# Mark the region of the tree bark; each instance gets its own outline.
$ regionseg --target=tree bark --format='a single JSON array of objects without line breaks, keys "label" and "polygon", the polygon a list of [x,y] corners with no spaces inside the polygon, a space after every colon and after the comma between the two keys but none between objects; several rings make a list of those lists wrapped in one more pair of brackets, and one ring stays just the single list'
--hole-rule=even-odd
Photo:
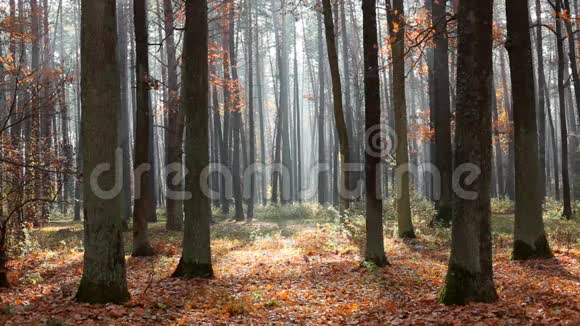
[{"label": "tree bark", "polygon": [[[492,245],[490,219],[490,189],[492,137],[491,132],[491,104],[492,48],[493,0],[482,0],[478,1],[459,1],[458,24],[457,97],[455,142],[457,146],[455,153],[455,162],[458,167],[469,163],[482,173],[469,185],[462,185],[463,189],[473,192],[474,198],[462,198],[458,192],[454,193],[451,253],[445,287],[441,294],[440,301],[445,304],[464,304],[470,302],[492,302],[498,299],[493,281],[492,258]],[[472,169],[471,174],[477,171]]]},{"label": "tree bark", "polygon": [[172,277],[193,277],[208,278],[213,276],[213,271],[211,259],[210,234],[211,205],[210,199],[204,194],[201,183],[202,171],[209,165],[208,102],[208,23],[207,0],[185,2],[185,26],[182,74],[181,106],[186,116],[186,166],[189,172],[186,178],[186,191],[191,192],[191,198],[184,201],[185,213],[183,252],[179,263]]},{"label": "tree bark", "polygon": [[393,80],[392,84],[394,101],[395,125],[395,129],[398,139],[396,146],[396,159],[397,183],[396,201],[398,225],[398,235],[402,238],[415,238],[410,205],[409,172],[410,172],[409,163],[407,132],[407,108],[405,90],[405,30],[404,7],[403,0],[393,0],[392,5],[387,4],[387,12],[389,19],[389,31],[391,42],[393,74]]},{"label": "tree bark", "polygon": [[378,50],[376,0],[363,0],[362,4],[363,18],[363,29],[364,63],[366,68],[364,72],[365,96],[365,126],[366,134],[365,145],[366,149],[365,153],[366,207],[366,230],[367,234],[365,256],[365,260],[370,261],[381,267],[388,264],[384,249],[383,220],[383,205],[381,187],[379,186],[380,174],[381,148],[377,142],[371,140],[378,135],[368,135],[372,130],[380,136],[381,130],[376,128],[381,125],[380,92],[380,81],[378,63]]},{"label": "tree bark", "polygon": [[[115,185],[115,149],[111,144],[117,143],[117,111],[121,108],[120,85],[117,57],[116,0],[105,0],[97,2],[92,0],[81,0],[81,59],[82,73],[81,77],[83,110],[81,130],[81,137],[83,141],[84,211],[84,255],[83,274],[76,297],[79,301],[91,303],[122,302],[128,301],[130,297],[127,286],[119,195],[104,196],[96,191],[96,182],[103,190],[110,191]],[[97,180],[93,180],[95,170],[102,163],[110,164],[110,168],[102,173]]]},{"label": "tree bark", "polygon": [[433,68],[434,98],[433,102],[435,113],[434,129],[435,127],[436,165],[439,171],[441,184],[440,193],[441,197],[437,202],[437,213],[435,221],[443,225],[449,225],[452,217],[452,172],[453,166],[452,162],[451,127],[451,121],[449,85],[449,66],[448,49],[447,26],[446,0],[432,1],[432,10],[434,30],[435,31],[434,40],[435,45],[434,52]]},{"label": "tree bark", "polygon": [[318,179],[318,201],[320,205],[325,205],[329,203],[328,176],[328,168],[327,170],[328,161],[326,153],[325,140],[325,113],[326,109],[325,92],[324,52],[323,39],[322,15],[318,15],[318,59],[319,97],[319,109],[317,122],[318,142],[318,162],[319,166]]},{"label": "tree bark", "polygon": [[568,156],[568,136],[566,112],[566,106],[564,78],[565,71],[564,59],[565,61],[564,46],[564,41],[562,33],[562,12],[561,1],[556,1],[556,10],[555,14],[556,22],[556,35],[558,59],[558,87],[559,107],[561,146],[562,177],[563,193],[563,209],[562,216],[567,219],[571,219],[572,217],[571,199],[569,173]]},{"label": "tree bark", "polygon": [[[184,114],[180,109],[179,100],[178,77],[177,73],[178,67],[175,44],[174,25],[174,16],[172,0],[163,0],[165,42],[167,61],[168,99],[167,108],[167,127],[165,132],[166,144],[165,150],[166,152],[165,158],[167,166],[171,164],[182,164],[183,158],[182,144],[183,140],[184,124]],[[180,231],[183,227],[183,201],[175,199],[172,196],[166,195],[166,216],[167,214],[166,227],[167,230]],[[166,188],[167,193],[171,193],[183,190],[183,182],[174,182],[175,175],[169,173],[166,177]]]},{"label": "tree bark", "polygon": [[133,247],[132,256],[152,256],[154,252],[149,242],[148,231],[148,224],[150,213],[150,202],[154,199],[150,185],[150,178],[153,178],[152,162],[150,160],[152,147],[150,143],[151,137],[151,117],[152,112],[149,94],[152,82],[149,72],[147,24],[147,6],[145,0],[134,0],[134,21],[136,48],[136,92],[137,106],[136,110],[135,145],[134,176],[135,194],[133,228]]},{"label": "tree bark", "polygon": [[351,152],[345,116],[343,109],[342,88],[342,84],[340,75],[333,17],[330,0],[323,0],[323,8],[325,31],[328,57],[332,79],[333,102],[335,122],[340,147],[341,167],[340,179],[338,183],[338,194],[340,202],[340,211],[343,212],[349,209],[352,198],[349,198],[347,192],[351,190],[350,184],[351,175],[348,170],[348,166],[351,162]]},{"label": "tree bark", "polygon": [[507,39],[506,46],[510,59],[514,121],[515,173],[515,192],[516,196],[513,259],[518,260],[524,260],[536,258],[548,258],[552,257],[546,236],[542,216],[542,190],[540,186],[540,175],[537,127],[535,104],[535,92],[533,70],[533,62],[529,29],[530,23],[529,15],[522,15],[523,12],[528,13],[528,0],[511,0],[506,6],[507,28]]}]

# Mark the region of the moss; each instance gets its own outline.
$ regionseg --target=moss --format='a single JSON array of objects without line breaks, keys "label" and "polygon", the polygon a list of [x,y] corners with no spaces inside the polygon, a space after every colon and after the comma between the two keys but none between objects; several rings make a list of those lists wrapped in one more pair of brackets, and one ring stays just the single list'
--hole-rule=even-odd
[{"label": "moss", "polygon": [[446,279],[446,286],[441,290],[439,301],[446,305],[463,305],[469,302],[493,302],[497,300],[497,295],[493,286],[493,282],[490,284],[484,279],[483,274],[470,272],[455,264],[450,263],[449,270]]},{"label": "moss", "polygon": [[542,259],[548,259],[553,257],[552,253],[545,235],[541,235],[535,242],[533,247],[523,241],[519,240],[514,241],[514,244],[512,256],[513,260],[519,260]]},{"label": "moss", "polygon": [[194,263],[184,263],[182,258],[179,263],[176,269],[172,275],[172,277],[197,278],[211,278],[214,276],[212,264]]},{"label": "moss", "polygon": [[98,284],[90,281],[83,277],[76,295],[76,299],[80,302],[93,304],[104,303],[123,303],[130,300],[130,296],[126,284]]},{"label": "moss", "polygon": [[361,267],[362,267],[369,269],[373,269],[368,267],[372,266],[381,267],[390,266],[390,264],[387,259],[385,255],[381,256],[383,257],[378,256],[374,257],[368,257],[361,263]]}]

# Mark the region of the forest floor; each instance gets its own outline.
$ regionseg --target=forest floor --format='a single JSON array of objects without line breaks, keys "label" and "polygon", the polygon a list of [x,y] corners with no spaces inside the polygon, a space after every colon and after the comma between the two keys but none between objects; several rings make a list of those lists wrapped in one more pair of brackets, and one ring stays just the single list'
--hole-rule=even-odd
[{"label": "forest floor", "polygon": [[[546,221],[555,258],[544,261],[516,262],[510,260],[512,215],[494,216],[494,264],[495,280],[500,299],[497,303],[448,307],[438,303],[438,294],[444,282],[448,256],[449,230],[429,228],[425,222],[417,222],[417,240],[402,241],[392,237],[394,221],[387,221],[386,249],[391,266],[383,268],[361,263],[360,242],[353,227],[348,232],[326,219],[316,218],[288,220],[260,218],[251,223],[219,222],[212,227],[215,278],[208,280],[188,280],[169,278],[180,256],[180,232],[165,232],[163,222],[151,224],[151,240],[159,255],[148,258],[127,258],[128,282],[133,300],[123,305],[91,305],[75,303],[74,296],[82,271],[81,223],[53,222],[47,227],[33,232],[37,248],[24,258],[10,262],[12,289],[1,289],[0,324],[13,325],[136,325],[307,324],[454,324],[576,324],[580,324],[580,247],[577,239],[580,223],[550,219]],[[130,250],[130,234],[126,234],[127,250]]]}]

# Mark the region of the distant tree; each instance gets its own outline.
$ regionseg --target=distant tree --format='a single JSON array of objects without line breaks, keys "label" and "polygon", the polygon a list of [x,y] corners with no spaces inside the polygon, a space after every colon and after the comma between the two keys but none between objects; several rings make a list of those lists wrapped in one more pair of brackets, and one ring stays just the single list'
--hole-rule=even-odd
[{"label": "distant tree", "polygon": [[325,92],[325,76],[324,61],[323,20],[322,14],[318,16],[318,68],[319,87],[317,121],[318,147],[318,163],[321,167],[321,169],[318,173],[318,204],[325,205],[329,203],[329,191],[328,187],[329,181],[329,174],[325,166],[328,164],[328,160],[326,152],[325,129],[325,113],[326,109]]},{"label": "distant tree", "polygon": [[186,191],[191,193],[192,197],[184,202],[185,212],[183,247],[183,254],[172,277],[195,277],[208,278],[213,276],[213,269],[211,260],[210,233],[211,205],[210,200],[205,194],[200,183],[203,171],[209,163],[208,93],[209,89],[208,72],[208,15],[207,0],[187,1],[185,5],[185,28],[182,73],[181,105],[186,115],[186,167],[189,173],[186,177]]},{"label": "distant tree", "polygon": [[491,132],[491,100],[493,0],[481,0],[479,1],[460,1],[457,14],[458,24],[457,97],[455,141],[457,145],[454,156],[456,165],[470,164],[480,169],[481,173],[470,185],[463,185],[465,190],[474,192],[476,198],[463,198],[455,191],[454,197],[451,250],[446,282],[440,298],[443,304],[464,304],[470,302],[492,302],[498,300],[493,279],[490,198],[491,160],[492,137]]},{"label": "distant tree", "polygon": [[115,146],[110,146],[117,143],[117,111],[121,109],[120,78],[117,57],[116,0],[95,1],[91,0],[81,0],[81,61],[82,71],[81,80],[83,112],[81,126],[81,136],[83,144],[84,210],[84,253],[83,274],[76,297],[79,301],[91,303],[120,302],[128,301],[130,297],[127,286],[120,205],[118,195],[111,198],[103,198],[103,194],[98,194],[91,179],[100,164],[109,164],[109,170],[103,171],[98,180],[99,187],[105,190],[112,190],[115,184]]}]

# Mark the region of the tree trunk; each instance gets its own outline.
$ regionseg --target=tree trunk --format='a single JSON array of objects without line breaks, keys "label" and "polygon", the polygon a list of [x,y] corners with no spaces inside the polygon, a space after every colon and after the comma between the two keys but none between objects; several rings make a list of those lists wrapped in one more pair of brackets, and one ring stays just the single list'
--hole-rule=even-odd
[{"label": "tree trunk", "polygon": [[[183,160],[182,145],[184,124],[183,123],[184,116],[179,104],[179,100],[178,77],[177,73],[178,65],[176,54],[174,30],[174,17],[172,0],[163,0],[165,42],[167,61],[168,99],[167,108],[167,127],[165,133],[166,143],[165,152],[166,150],[165,160],[166,165],[177,164],[181,165]],[[166,229],[171,230],[178,231],[182,230],[183,224],[183,202],[170,195],[172,193],[183,190],[183,182],[174,182],[175,174],[167,174],[166,177],[166,213],[167,217],[166,224]]]},{"label": "tree trunk", "polygon": [[[464,304],[470,302],[495,302],[498,297],[494,287],[492,264],[492,245],[490,219],[490,189],[492,137],[491,132],[491,104],[492,48],[493,0],[482,0],[478,1],[459,1],[458,18],[458,49],[456,127],[455,135],[457,147],[455,153],[455,162],[458,167],[465,166],[473,177],[478,169],[482,173],[469,185],[462,184],[463,189],[473,193],[471,198],[464,192],[454,192],[454,215],[452,227],[451,253],[445,287],[442,291],[440,301],[445,304]],[[463,164],[471,164],[471,169]]]},{"label": "tree trunk", "polygon": [[231,0],[231,5],[229,15],[229,32],[230,36],[229,43],[230,63],[233,85],[233,107],[231,111],[232,118],[233,148],[233,186],[235,210],[235,215],[234,217],[236,221],[243,221],[244,219],[241,167],[242,153],[241,147],[242,125],[240,91],[240,84],[238,76],[237,63],[237,44],[235,38],[235,19],[234,2]]},{"label": "tree trunk", "polygon": [[352,190],[350,181],[351,177],[348,164],[351,164],[351,152],[345,116],[343,110],[342,85],[340,75],[335,33],[332,10],[330,0],[323,0],[323,7],[325,31],[328,57],[332,79],[333,101],[335,123],[340,147],[341,165],[340,181],[338,183],[338,193],[340,201],[340,211],[343,212],[349,209],[351,199],[347,192]]},{"label": "tree trunk", "polygon": [[565,57],[562,31],[561,2],[556,0],[556,11],[555,15],[556,19],[556,34],[558,58],[558,82],[559,110],[561,138],[561,151],[562,173],[563,197],[563,209],[562,216],[567,219],[571,219],[572,217],[571,199],[569,173],[568,158],[568,135],[566,117],[565,83],[564,79],[565,67],[564,63]]},{"label": "tree trunk", "polygon": [[[83,274],[76,297],[79,301],[91,303],[122,302],[128,301],[130,297],[127,287],[121,215],[118,194],[114,194],[115,190],[115,149],[111,144],[117,144],[117,111],[121,109],[120,82],[117,59],[116,4],[116,0],[105,0],[97,2],[92,0],[82,0],[81,19],[81,59],[82,73],[81,77],[83,110],[81,132],[83,142],[84,194],[84,257]],[[110,164],[110,169],[102,170],[102,163]],[[96,172],[100,168],[102,172],[99,176]]]},{"label": "tree trunk", "polygon": [[323,43],[323,37],[322,16],[318,15],[318,59],[319,69],[318,73],[319,83],[319,109],[317,122],[318,142],[318,162],[319,166],[318,179],[318,201],[320,205],[325,205],[329,203],[328,176],[328,161],[326,156],[325,135],[325,113],[326,109],[325,94],[324,50]]},{"label": "tree trunk", "polygon": [[388,4],[387,9],[387,13],[389,17],[389,32],[391,40],[393,73],[393,83],[392,83],[394,102],[395,124],[395,129],[398,139],[396,146],[396,165],[397,183],[396,201],[398,225],[398,235],[402,238],[414,238],[415,236],[410,206],[409,171],[409,162],[407,132],[407,108],[405,94],[405,30],[404,9],[403,0],[394,0],[392,6]]},{"label": "tree trunk", "polygon": [[452,162],[451,129],[451,120],[449,86],[449,70],[447,26],[446,0],[432,1],[432,7],[433,23],[435,32],[434,39],[435,46],[434,51],[433,69],[434,97],[433,101],[435,113],[434,128],[435,126],[436,165],[440,174],[440,198],[437,202],[437,214],[435,220],[438,224],[449,225],[452,217],[452,172],[453,166]]},{"label": "tree trunk", "polygon": [[150,214],[150,202],[154,199],[150,185],[150,180],[153,176],[151,157],[150,151],[152,147],[150,143],[151,137],[151,105],[149,95],[152,81],[149,73],[147,22],[147,8],[145,0],[134,0],[134,22],[136,46],[136,83],[137,87],[136,92],[137,105],[136,112],[135,143],[134,178],[135,191],[133,233],[133,249],[132,256],[150,256],[154,254],[148,238],[148,222]]},{"label": "tree trunk", "polygon": [[[255,170],[256,156],[255,116],[254,109],[254,75],[253,62],[253,44],[252,25],[252,0],[247,0],[248,26],[247,31],[248,39],[247,38],[248,45],[248,110],[249,120],[248,118],[249,130],[249,149],[250,163],[249,168]],[[254,211],[256,188],[256,171],[252,171],[250,175],[250,185],[247,214],[248,221],[254,218]]]},{"label": "tree trunk", "polygon": [[537,20],[536,35],[537,76],[538,82],[538,113],[539,151],[540,181],[540,187],[542,195],[542,202],[546,194],[546,112],[546,100],[545,96],[546,86],[546,79],[544,69],[543,41],[542,30],[542,24],[541,15],[542,13],[540,0],[535,0],[536,7],[535,10]]},{"label": "tree trunk", "polygon": [[510,59],[514,121],[515,173],[515,193],[516,197],[513,258],[517,260],[524,260],[536,258],[548,258],[552,256],[546,237],[542,216],[542,191],[540,185],[537,125],[535,107],[535,94],[533,70],[533,62],[529,28],[530,24],[529,15],[521,15],[529,11],[527,0],[511,0],[506,6],[507,28],[508,35],[506,46]]},{"label": "tree trunk", "polygon": [[210,235],[211,204],[209,198],[204,194],[201,183],[202,171],[209,165],[208,104],[208,25],[207,0],[187,1],[185,5],[185,27],[182,72],[182,99],[181,104],[186,116],[186,166],[189,172],[186,178],[186,191],[191,192],[191,198],[184,201],[185,213],[183,252],[179,263],[172,277],[195,277],[208,278],[213,276],[213,270],[211,260]]},{"label": "tree trunk", "polygon": [[363,18],[363,30],[364,64],[366,68],[364,72],[365,96],[365,126],[366,134],[365,145],[366,149],[365,153],[366,207],[366,230],[367,236],[366,243],[365,260],[370,261],[381,267],[388,264],[384,249],[383,218],[383,205],[381,187],[379,186],[380,174],[381,149],[379,143],[373,140],[376,136],[381,137],[381,129],[376,127],[381,125],[380,92],[380,82],[378,62],[378,49],[376,3],[374,0],[363,0],[362,4]]}]

